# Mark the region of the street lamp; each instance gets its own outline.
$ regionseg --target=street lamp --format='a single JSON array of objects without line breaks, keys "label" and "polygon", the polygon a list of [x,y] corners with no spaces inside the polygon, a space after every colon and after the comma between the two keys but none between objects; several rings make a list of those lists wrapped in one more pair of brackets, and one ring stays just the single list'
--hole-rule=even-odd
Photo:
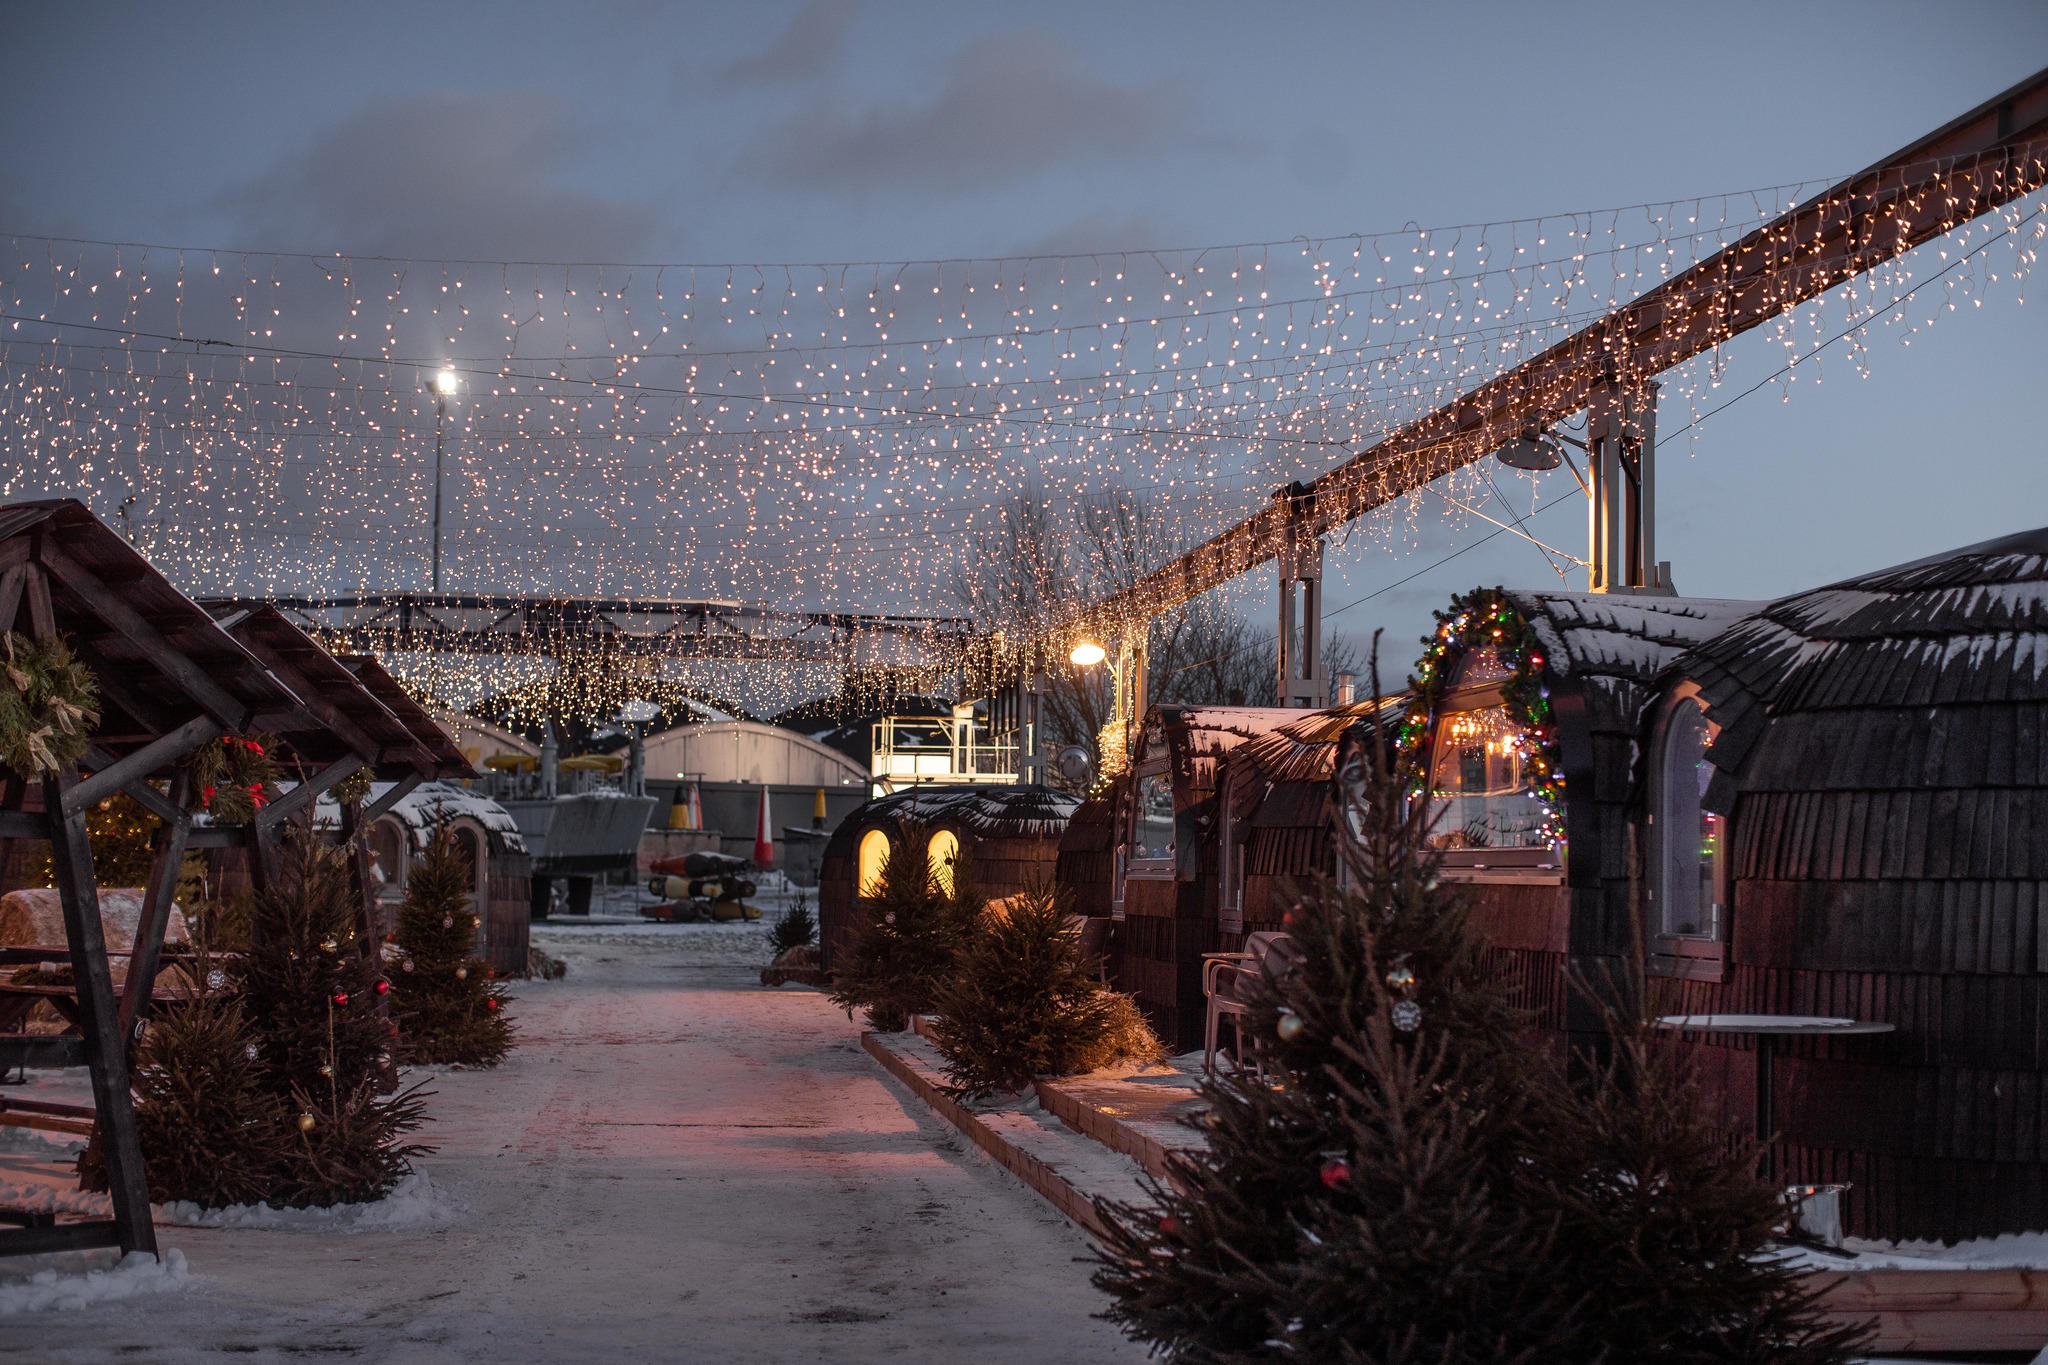
[{"label": "street lamp", "polygon": [[1077,667],[1086,668],[1101,664],[1108,657],[1105,648],[1098,642],[1091,639],[1084,639],[1073,647],[1070,653],[1070,661]]},{"label": "street lamp", "polygon": [[441,590],[441,538],[443,491],[442,467],[444,447],[444,430],[448,399],[458,391],[459,381],[453,366],[445,366],[436,375],[433,382],[437,402],[434,499],[432,523],[432,589],[437,595]]}]

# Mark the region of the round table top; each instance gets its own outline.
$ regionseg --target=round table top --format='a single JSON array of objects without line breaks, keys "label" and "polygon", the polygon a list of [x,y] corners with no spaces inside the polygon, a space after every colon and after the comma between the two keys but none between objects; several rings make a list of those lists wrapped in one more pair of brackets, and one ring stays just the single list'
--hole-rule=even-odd
[{"label": "round table top", "polygon": [[1783,1036],[1819,1035],[1867,1035],[1894,1032],[1896,1026],[1888,1023],[1833,1017],[1745,1014],[1706,1014],[1702,1015],[1677,1015],[1660,1017],[1655,1023],[1662,1029],[1715,1033]]}]

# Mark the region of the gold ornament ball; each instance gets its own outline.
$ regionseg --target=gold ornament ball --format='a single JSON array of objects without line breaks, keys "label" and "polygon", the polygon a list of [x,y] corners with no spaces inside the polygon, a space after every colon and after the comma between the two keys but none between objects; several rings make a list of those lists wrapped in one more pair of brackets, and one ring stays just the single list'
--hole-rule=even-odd
[{"label": "gold ornament ball", "polygon": [[297,1125],[302,1132],[310,1132],[317,1125],[315,1115],[310,1112],[303,1112],[298,1116]]},{"label": "gold ornament ball", "polygon": [[458,967],[455,972],[455,975],[458,980],[466,980],[468,972],[466,967]]},{"label": "gold ornament ball", "polygon": [[333,953],[337,951],[339,945],[336,939],[330,936],[322,941],[320,945],[322,951],[329,953]]},{"label": "gold ornament ball", "polygon": [[1305,1026],[1304,1021],[1297,1015],[1290,1013],[1280,1017],[1275,1030],[1282,1041],[1292,1041],[1300,1035]]}]

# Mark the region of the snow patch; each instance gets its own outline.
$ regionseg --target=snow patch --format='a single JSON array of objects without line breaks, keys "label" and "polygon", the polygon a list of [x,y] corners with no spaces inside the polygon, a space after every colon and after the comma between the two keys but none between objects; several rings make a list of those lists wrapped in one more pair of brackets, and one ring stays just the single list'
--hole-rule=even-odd
[{"label": "snow patch", "polygon": [[44,1269],[18,1281],[0,1282],[0,1316],[78,1309],[144,1294],[187,1288],[195,1282],[182,1252],[172,1247],[159,1258],[146,1252],[130,1252],[109,1268],[89,1268],[82,1274],[67,1274],[55,1269]]},{"label": "snow patch", "polygon": [[274,1208],[265,1203],[208,1209],[186,1200],[157,1206],[156,1221],[173,1226],[220,1228],[327,1231],[344,1233],[406,1231],[440,1227],[454,1222],[463,1211],[462,1206],[432,1183],[425,1171],[413,1171],[382,1199],[366,1203],[343,1204],[322,1208]]},{"label": "snow patch", "polygon": [[1913,1241],[1890,1243],[1853,1238],[1844,1239],[1843,1248],[1854,1256],[1832,1255],[1815,1250],[1801,1250],[1791,1258],[1805,1267],[1828,1270],[1893,1269],[1947,1270],[2020,1268],[2048,1269],[2048,1232],[2037,1231],[1975,1239],[1947,1246],[1937,1242]]}]

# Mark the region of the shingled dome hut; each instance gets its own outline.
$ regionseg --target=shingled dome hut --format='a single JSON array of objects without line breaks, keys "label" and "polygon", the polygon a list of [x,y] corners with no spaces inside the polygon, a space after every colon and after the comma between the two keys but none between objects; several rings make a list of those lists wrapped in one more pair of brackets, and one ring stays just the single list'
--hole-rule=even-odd
[{"label": "shingled dome hut", "polygon": [[[1642,728],[1646,847],[1643,898],[1653,970],[1675,978],[1685,1012],[1844,1017],[1895,1025],[1886,1037],[1779,1042],[1771,1099],[1778,1169],[1793,1182],[1851,1182],[1844,1217],[1854,1235],[1947,1240],[2048,1227],[2048,678],[2048,528],[1848,580],[1773,603],[1681,657],[1669,671]],[[1750,1039],[1698,1037],[1706,1074],[1726,1087],[1730,1111],[1747,1111],[1755,1075]],[[1694,837],[1725,822],[1726,839]]]},{"label": "shingled dome hut", "polygon": [[889,852],[906,849],[912,837],[925,841],[934,867],[948,867],[955,857],[965,857],[979,891],[992,899],[1013,895],[1036,882],[1051,882],[1061,838],[1079,802],[1078,798],[1038,785],[918,786],[867,802],[843,819],[822,855],[819,888],[819,916],[824,966],[831,968],[835,949],[853,929],[857,904],[864,890],[873,885]]},{"label": "shingled dome hut", "polygon": [[[1687,649],[1717,634],[1760,604],[1716,599],[1497,590],[1464,593],[1447,605],[1416,669],[1414,695],[1397,740],[1422,750],[1444,879],[1470,885],[1476,927],[1485,934],[1538,1030],[1561,1051],[1572,1036],[1589,1045],[1599,1037],[1599,1021],[1565,988],[1572,963],[1596,977],[1623,968],[1632,952],[1630,803],[1634,738],[1661,671]],[[1338,770],[1360,762],[1378,719],[1362,714],[1339,750]]]}]

